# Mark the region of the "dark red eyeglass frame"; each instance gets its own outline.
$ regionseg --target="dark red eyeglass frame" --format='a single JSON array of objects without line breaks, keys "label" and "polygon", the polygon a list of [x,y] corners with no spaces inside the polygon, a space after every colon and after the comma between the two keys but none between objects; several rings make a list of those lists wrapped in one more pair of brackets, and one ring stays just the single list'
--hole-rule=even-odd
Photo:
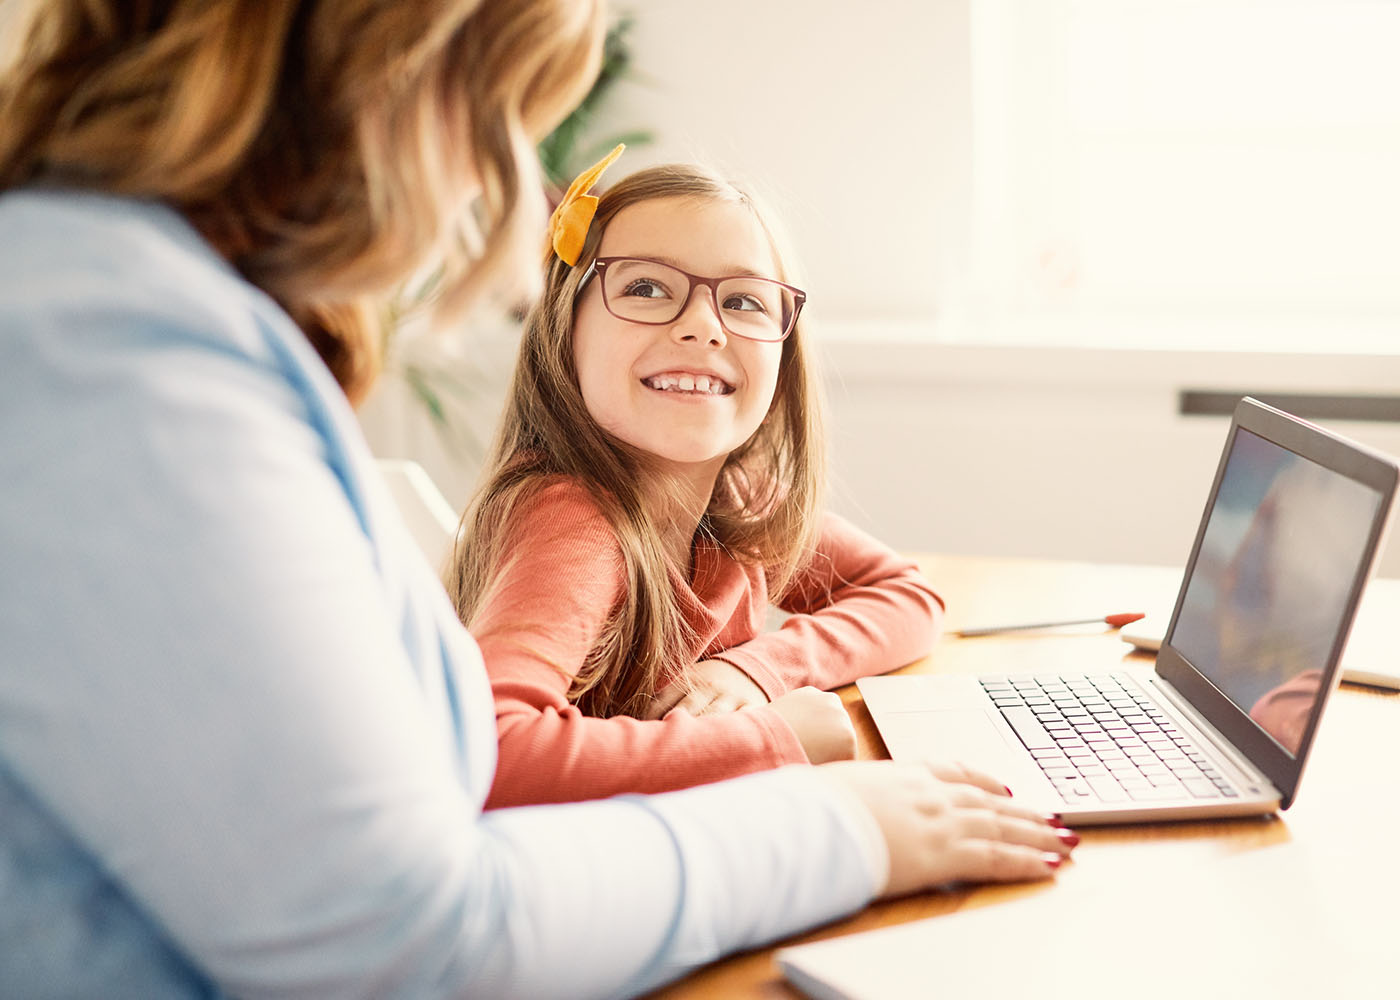
[{"label": "dark red eyeglass frame", "polygon": [[[643,257],[627,255],[594,258],[579,283],[579,294],[596,273],[601,283],[607,267],[615,262],[633,260],[661,265],[683,275],[689,282],[686,294],[673,317],[666,320],[643,320],[616,315],[608,303],[606,293],[602,297],[604,306],[610,314],[623,321],[645,325],[662,325],[673,322],[683,314],[697,284],[708,288],[711,294],[711,301],[721,325],[728,334],[761,343],[778,343],[787,339],[792,333],[806,300],[806,293],[795,286],[778,280],[754,275],[727,275],[719,277],[705,277],[691,273],[669,262]],[[735,278],[763,281],[786,289],[793,294],[793,308],[781,336],[773,339],[752,337],[733,330],[726,324],[722,312],[718,307],[718,284]]]}]

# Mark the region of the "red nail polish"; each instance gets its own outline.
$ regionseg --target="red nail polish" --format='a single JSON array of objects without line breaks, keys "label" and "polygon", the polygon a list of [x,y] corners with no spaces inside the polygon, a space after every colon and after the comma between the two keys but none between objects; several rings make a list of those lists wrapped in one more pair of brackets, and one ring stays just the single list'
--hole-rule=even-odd
[{"label": "red nail polish", "polygon": [[1076,846],[1080,843],[1080,837],[1072,831],[1064,828],[1060,828],[1055,831],[1058,838],[1068,847],[1072,848]]},{"label": "red nail polish", "polygon": [[1013,797],[1013,793],[1009,786],[1004,785],[1003,787],[1006,797]]},{"label": "red nail polish", "polygon": [[1043,817],[1045,822],[1050,825],[1058,828],[1064,826],[1061,814],[1055,813],[1047,814]]},{"label": "red nail polish", "polygon": [[1047,853],[1042,856],[1045,863],[1052,869],[1057,869],[1062,863],[1063,859],[1059,854]]}]

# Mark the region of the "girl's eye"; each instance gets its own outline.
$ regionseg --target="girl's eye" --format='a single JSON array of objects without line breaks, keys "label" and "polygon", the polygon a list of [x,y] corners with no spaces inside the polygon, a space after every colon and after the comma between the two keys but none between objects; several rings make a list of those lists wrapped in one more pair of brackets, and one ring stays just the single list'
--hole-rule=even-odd
[{"label": "girl's eye", "polygon": [[724,300],[723,306],[725,310],[767,312],[767,308],[764,302],[756,295],[735,293],[727,296]]},{"label": "girl's eye", "polygon": [[645,298],[659,298],[667,296],[667,291],[661,282],[651,279],[637,279],[627,284],[622,293],[625,296]]}]

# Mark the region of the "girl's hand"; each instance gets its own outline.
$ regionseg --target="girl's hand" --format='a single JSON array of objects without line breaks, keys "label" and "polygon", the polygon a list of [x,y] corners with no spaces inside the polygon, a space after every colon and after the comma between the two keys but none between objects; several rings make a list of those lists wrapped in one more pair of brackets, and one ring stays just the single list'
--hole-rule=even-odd
[{"label": "girl's hand", "polygon": [[704,660],[697,663],[690,673],[686,683],[674,682],[660,692],[643,718],[657,720],[673,710],[678,709],[694,716],[730,712],[750,706],[767,704],[768,700],[762,689],[744,672],[726,661],[716,660]]},{"label": "girl's hand", "polygon": [[893,897],[958,881],[1011,881],[1049,877],[1078,841],[1077,836],[1059,827],[1056,820],[1018,805],[1007,795],[1005,787],[986,776],[958,765],[908,764],[883,761],[837,763],[820,769],[820,774],[852,791],[866,806],[884,836],[890,858],[890,879],[882,895]]},{"label": "girl's hand", "polygon": [[810,762],[814,764],[849,760],[855,756],[856,742],[854,730],[849,716],[839,696],[807,685],[774,699],[771,706],[795,732]]}]

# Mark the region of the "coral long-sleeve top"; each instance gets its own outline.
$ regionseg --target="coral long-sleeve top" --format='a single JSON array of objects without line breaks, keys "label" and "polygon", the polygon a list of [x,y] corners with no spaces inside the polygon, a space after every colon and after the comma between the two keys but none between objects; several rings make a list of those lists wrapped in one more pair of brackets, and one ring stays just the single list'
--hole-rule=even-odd
[{"label": "coral long-sleeve top", "polygon": [[[604,517],[579,484],[560,482],[547,486],[517,519],[507,545],[513,568],[485,599],[470,625],[485,660],[495,700],[500,744],[496,777],[486,807],[570,801],[680,789],[807,759],[794,731],[768,706],[697,718],[678,710],[659,720],[587,716],[567,699],[569,689],[625,585],[619,543]],[[929,650],[941,624],[943,603],[912,563],[838,516],[827,514],[813,556],[778,605],[790,615],[776,631],[763,632],[770,602],[763,568],[739,563],[714,544],[697,543],[691,580],[672,573],[693,638],[686,663],[719,658],[746,672],[771,699],[802,685],[828,689],[909,663]]]}]

